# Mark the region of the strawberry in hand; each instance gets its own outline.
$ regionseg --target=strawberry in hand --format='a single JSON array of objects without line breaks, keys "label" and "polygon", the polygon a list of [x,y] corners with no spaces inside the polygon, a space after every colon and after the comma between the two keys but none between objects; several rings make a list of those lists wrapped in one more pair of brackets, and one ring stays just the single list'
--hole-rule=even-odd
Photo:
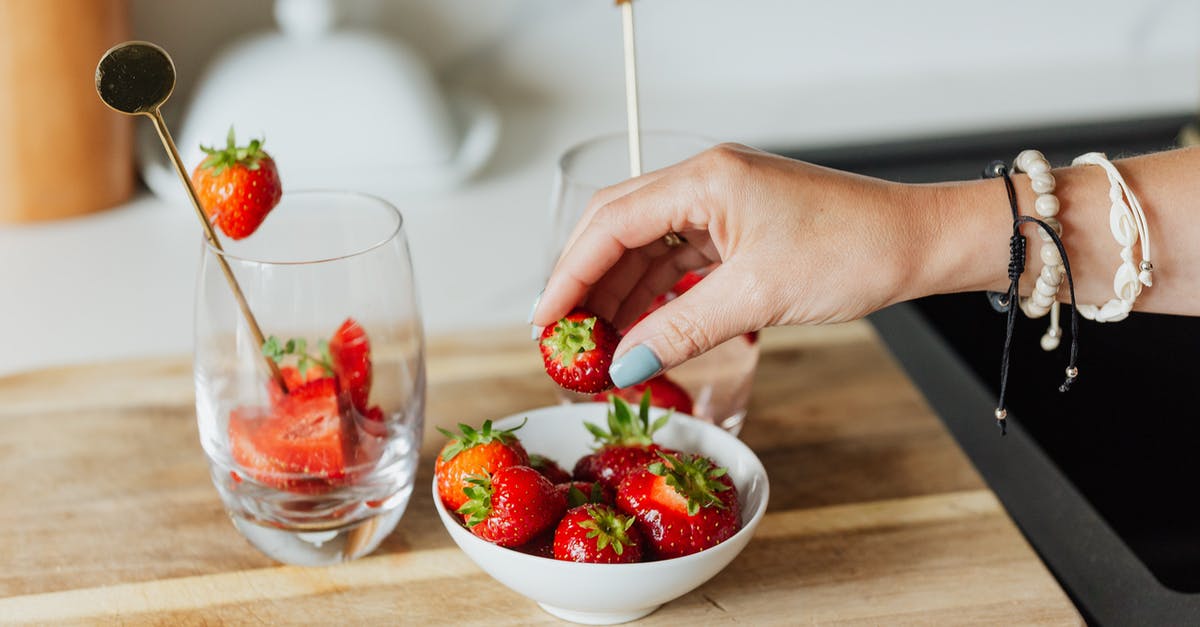
[{"label": "strawberry in hand", "polygon": [[560,386],[568,390],[586,394],[595,394],[614,387],[608,372],[620,336],[609,322],[582,308],[576,308],[562,319],[544,329],[539,344],[547,373]]},{"label": "strawberry in hand", "polygon": [[227,145],[223,150],[200,146],[207,156],[193,171],[191,179],[202,207],[211,220],[230,238],[240,240],[254,233],[281,198],[282,192],[280,178],[274,162],[270,155],[262,150],[262,140],[254,139],[246,146],[238,147],[232,126],[227,137]]},{"label": "strawberry in hand", "polygon": [[615,490],[623,478],[631,472],[658,461],[657,452],[664,449],[653,442],[652,435],[669,421],[669,414],[662,416],[653,424],[649,423],[650,396],[648,391],[643,396],[638,415],[634,416],[628,403],[618,396],[612,397],[612,409],[608,415],[609,432],[592,423],[585,423],[585,427],[593,434],[600,445],[599,449],[577,461],[573,473],[576,480],[596,482]]},{"label": "strawberry in hand", "polygon": [[514,433],[525,424],[506,430],[494,430],[489,419],[477,430],[465,424],[459,424],[460,433],[456,435],[444,429],[437,429],[450,440],[443,448],[435,462],[435,473],[439,496],[448,510],[456,510],[465,504],[469,499],[464,490],[471,487],[469,479],[473,476],[498,473],[501,469],[511,466],[528,466],[529,456]]},{"label": "strawberry in hand", "polygon": [[535,470],[527,466],[508,466],[492,474],[474,475],[468,478],[465,493],[469,500],[454,511],[467,517],[464,524],[478,537],[501,546],[514,547],[526,544],[560,520],[566,509],[565,499],[552,483]]},{"label": "strawberry in hand", "polygon": [[634,526],[635,518],[620,514],[607,505],[597,504],[587,504],[570,509],[556,528],[553,547],[555,559],[588,563],[633,563],[641,561],[644,541],[641,532]]},{"label": "strawberry in hand", "polygon": [[617,492],[617,505],[624,512],[636,517],[656,558],[667,559],[692,554],[714,546],[731,537],[741,528],[741,513],[736,490],[725,469],[718,467],[709,459],[700,455],[671,455],[660,452],[661,461],[630,473],[621,483]]}]

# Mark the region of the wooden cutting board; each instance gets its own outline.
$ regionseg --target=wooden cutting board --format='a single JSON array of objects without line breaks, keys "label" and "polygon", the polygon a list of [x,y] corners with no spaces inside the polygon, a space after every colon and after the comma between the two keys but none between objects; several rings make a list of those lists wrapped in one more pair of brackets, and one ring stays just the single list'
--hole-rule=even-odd
[{"label": "wooden cutting board", "polygon": [[[132,361],[40,371],[0,379],[0,589],[0,621],[153,624],[278,623],[484,623],[495,625],[557,622],[531,602],[490,579],[456,548],[436,517],[429,492],[433,454],[442,442],[433,427],[480,421],[555,402],[554,392],[523,329],[504,333],[434,340],[429,347],[429,400],[422,466],[414,496],[397,530],[375,554],[347,565],[312,569],[279,566],[255,551],[233,530],[212,487],[195,429],[190,361],[182,358]],[[927,623],[1080,624],[1082,619],[940,423],[864,322],[837,326],[769,330],[761,335],[763,352],[743,439],[761,456],[773,484],[769,512],[748,547],[721,575],[645,619],[646,624],[715,623],[787,624],[810,623],[888,624]]]}]

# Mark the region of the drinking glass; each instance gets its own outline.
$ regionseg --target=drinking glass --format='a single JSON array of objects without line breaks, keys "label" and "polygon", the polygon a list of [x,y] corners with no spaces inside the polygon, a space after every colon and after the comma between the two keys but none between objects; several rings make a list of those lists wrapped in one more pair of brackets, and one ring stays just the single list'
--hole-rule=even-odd
[{"label": "drinking glass", "polygon": [[[255,233],[242,241],[226,240],[224,253],[205,242],[196,290],[194,372],[199,433],[214,483],[236,528],[254,546],[277,561],[299,565],[324,565],[353,559],[373,551],[398,523],[411,495],[422,434],[425,386],[423,334],[410,257],[400,212],[380,198],[349,192],[288,192]],[[224,258],[267,340],[262,346],[240,310],[219,259]],[[267,361],[276,362],[285,383],[281,386]]]},{"label": "drinking glass", "polygon": [[[691,404],[689,414],[720,426],[734,434],[739,433],[743,424],[759,352],[756,334],[748,334],[726,342],[703,355],[673,369],[657,381],[663,384],[676,384],[685,391]],[[628,178],[629,170],[627,134],[617,133],[585,141],[567,150],[558,160],[552,203],[552,236],[547,265],[551,269],[571,232],[594,193],[600,189]],[[686,159],[714,145],[713,141],[686,133],[649,132],[641,134],[643,161],[647,171],[664,167]],[[564,402],[585,402],[599,399],[560,390],[560,399]],[[625,390],[622,395],[632,400],[640,397],[642,389]],[[677,295],[675,289],[664,296],[669,300]]]}]

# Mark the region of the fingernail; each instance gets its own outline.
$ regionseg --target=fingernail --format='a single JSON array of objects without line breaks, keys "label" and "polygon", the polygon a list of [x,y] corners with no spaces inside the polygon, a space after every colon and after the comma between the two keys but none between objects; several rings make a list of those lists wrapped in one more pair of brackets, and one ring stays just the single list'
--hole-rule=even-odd
[{"label": "fingernail", "polygon": [[540,302],[540,300],[544,292],[544,287],[537,295],[533,303],[529,312],[527,320],[527,324],[532,324],[534,315]]},{"label": "fingernail", "polygon": [[609,374],[615,386],[619,388],[624,388],[641,383],[652,377],[661,370],[662,364],[648,346],[641,344],[632,349],[612,364],[609,370]]},{"label": "fingernail", "polygon": [[531,326],[531,340],[538,340],[543,332],[544,328],[536,326]]}]

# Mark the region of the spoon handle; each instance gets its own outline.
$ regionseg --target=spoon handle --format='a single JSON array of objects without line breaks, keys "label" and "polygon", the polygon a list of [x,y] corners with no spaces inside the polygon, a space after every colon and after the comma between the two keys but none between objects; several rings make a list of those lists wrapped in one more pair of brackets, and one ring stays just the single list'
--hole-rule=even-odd
[{"label": "spoon handle", "polygon": [[[184,187],[204,230],[205,236],[212,247],[218,251],[223,252],[223,248],[212,225],[208,219],[195,191],[159,108],[157,106],[148,113],[153,122],[158,135]],[[219,254],[215,256],[230,287],[254,339],[260,349],[266,341],[262,331],[247,302],[243,292],[227,261],[223,255]],[[271,358],[263,356],[271,375],[284,393],[289,392],[278,365]]]}]

